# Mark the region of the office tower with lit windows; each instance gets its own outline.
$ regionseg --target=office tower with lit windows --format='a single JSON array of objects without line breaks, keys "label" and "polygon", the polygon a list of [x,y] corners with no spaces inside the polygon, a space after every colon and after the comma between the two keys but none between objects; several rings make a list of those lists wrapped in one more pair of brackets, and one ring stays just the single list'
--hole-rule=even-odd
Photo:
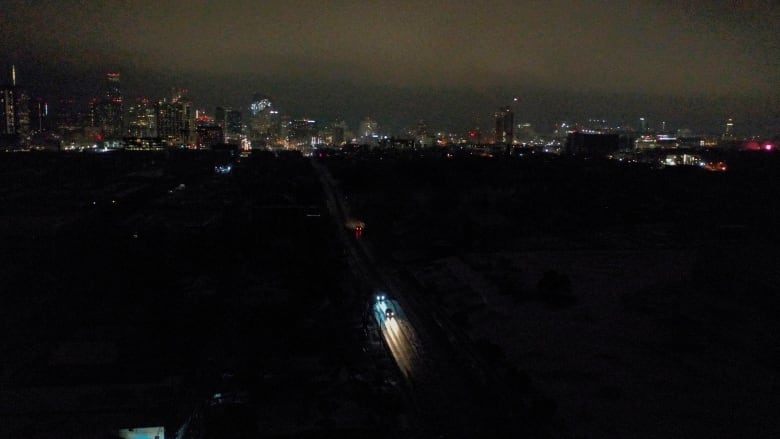
[{"label": "office tower with lit windows", "polygon": [[376,120],[367,115],[360,123],[358,131],[358,135],[360,143],[371,143],[376,142],[379,135],[379,125]]},{"label": "office tower with lit windows", "polygon": [[196,141],[199,147],[204,148],[224,143],[223,128],[218,124],[211,122],[198,122],[197,124],[196,133],[197,139]]},{"label": "office tower with lit windows", "polygon": [[249,125],[249,137],[253,144],[262,145],[266,145],[274,143],[279,136],[279,125],[280,121],[279,112],[274,108],[270,98],[257,92],[253,97],[252,101],[249,107],[250,118]]},{"label": "office tower with lit windows", "polygon": [[13,86],[9,85],[0,86],[0,135],[7,136],[17,135],[18,131],[17,129],[16,104],[15,91]]},{"label": "office tower with lit windows", "polygon": [[124,105],[120,82],[121,76],[119,72],[107,73],[101,97],[92,100],[90,104],[90,125],[98,130],[103,138],[119,138],[126,135],[124,127]]},{"label": "office tower with lit windows", "polygon": [[15,103],[17,131],[23,143],[25,143],[31,134],[31,99],[29,94],[23,89],[16,87],[16,91],[15,95],[16,99]]},{"label": "office tower with lit windows", "polygon": [[86,121],[88,114],[85,114],[73,97],[62,97],[56,103],[55,120],[54,122],[55,128],[60,135],[65,135],[77,131],[85,124],[90,125]]},{"label": "office tower with lit windows", "polygon": [[193,107],[192,103],[182,94],[175,94],[171,100],[161,100],[155,106],[155,110],[157,130],[157,136],[162,138],[165,143],[171,146],[177,146],[188,145],[194,143],[195,129],[195,121]]},{"label": "office tower with lit windows", "polygon": [[272,107],[272,104],[269,98],[257,92],[253,97],[249,108],[251,115],[253,118],[260,115],[264,112]]},{"label": "office tower with lit windows", "polygon": [[134,137],[154,137],[157,133],[155,109],[153,104],[146,98],[138,98],[136,102],[127,109],[127,134]]},{"label": "office tower with lit windows", "polygon": [[332,132],[333,138],[332,140],[334,145],[342,145],[346,143],[347,139],[347,135],[349,132],[349,128],[345,121],[341,120],[338,120],[332,124]]},{"label": "office tower with lit windows", "polygon": [[514,114],[510,105],[499,109],[495,114],[495,143],[500,144],[512,144],[514,139],[513,138]]},{"label": "office tower with lit windows", "polygon": [[291,146],[309,146],[316,142],[313,139],[317,138],[318,132],[316,121],[309,119],[298,119],[290,121],[288,128],[288,141]]},{"label": "office tower with lit windows", "polygon": [[227,110],[225,117],[225,126],[226,124],[225,132],[226,142],[230,143],[235,140],[238,141],[244,133],[242,117],[241,111],[237,110]]},{"label": "office tower with lit windows", "polygon": [[[11,66],[10,81],[4,83],[0,83],[0,144],[4,146],[18,146],[24,133],[24,126],[26,99],[24,93],[17,89],[16,82],[16,73],[15,66]],[[29,128],[29,113],[27,116],[27,123]]]},{"label": "office tower with lit windows", "polygon": [[39,98],[31,102],[28,108],[30,135],[39,134],[46,130],[50,129],[49,112],[49,108],[48,103]]},{"label": "office tower with lit windows", "polygon": [[729,118],[726,123],[725,128],[723,135],[723,139],[733,139],[735,138],[734,127],[734,123],[732,118]]}]

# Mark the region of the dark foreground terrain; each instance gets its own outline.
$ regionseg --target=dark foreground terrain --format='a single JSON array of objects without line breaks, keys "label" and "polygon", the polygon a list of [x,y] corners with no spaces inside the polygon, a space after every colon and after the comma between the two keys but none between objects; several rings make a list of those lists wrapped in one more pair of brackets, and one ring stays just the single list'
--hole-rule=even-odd
[{"label": "dark foreground terrain", "polygon": [[563,422],[561,437],[778,437],[780,427],[775,412],[780,403],[777,365],[780,361],[779,235],[780,213],[780,164],[776,155],[737,153],[729,156],[729,172],[711,173],[697,167],[664,168],[538,156],[481,158],[466,153],[449,157],[432,154],[377,154],[333,155],[327,159],[354,211],[366,224],[364,236],[375,244],[376,254],[384,256],[441,316],[462,330],[462,338],[477,348],[497,368],[515,370],[554,402],[545,409]]},{"label": "dark foreground terrain", "polygon": [[[498,436],[510,426],[528,437],[777,437],[780,431],[774,411],[780,405],[777,366],[780,360],[778,311],[780,195],[777,156],[734,155],[725,173],[534,156],[492,157],[392,151],[337,153],[318,158],[319,176],[309,159],[294,153],[256,153],[243,157],[208,151],[172,151],[164,153],[58,154],[3,154],[0,158],[0,280],[0,437],[116,437],[119,428],[164,427],[166,437],[428,437],[444,432],[455,438],[461,425]],[[427,351],[421,358],[428,381],[406,382],[370,320],[370,276],[397,287]],[[346,206],[365,229],[346,246],[344,218],[331,216],[335,204]],[[324,167],[333,177],[327,206],[322,185]],[[215,172],[215,165],[232,164],[227,173]]]},{"label": "dark foreground terrain", "polygon": [[[361,325],[363,297],[357,294],[333,237],[336,226],[323,209],[321,190],[308,160],[297,154],[255,154],[249,157],[224,157],[212,152],[173,151],[169,153],[55,154],[5,154],[0,157],[0,213],[2,304],[0,311],[0,437],[111,437],[120,428],[163,426],[167,438],[181,431],[187,437],[288,437],[307,434],[374,435],[394,430],[394,415],[400,412],[397,393],[384,379],[395,374],[392,365],[370,359]],[[216,174],[214,166],[228,160],[234,164],[230,173]]]}]

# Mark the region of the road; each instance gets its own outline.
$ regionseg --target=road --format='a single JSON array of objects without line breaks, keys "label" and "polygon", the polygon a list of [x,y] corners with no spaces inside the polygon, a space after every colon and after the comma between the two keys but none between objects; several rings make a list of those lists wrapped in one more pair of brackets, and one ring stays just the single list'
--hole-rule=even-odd
[{"label": "road", "polygon": [[[377,300],[373,307],[373,316],[382,333],[385,342],[404,377],[408,380],[412,380],[415,373],[419,371],[419,366],[415,366],[420,356],[419,345],[414,328],[410,323],[400,304],[396,300],[388,299],[386,300]],[[394,314],[393,318],[388,318],[386,310],[392,310]]]},{"label": "road", "polygon": [[[375,300],[375,293],[391,290],[384,276],[377,267],[371,251],[361,233],[354,233],[350,231],[352,225],[359,223],[351,218],[343,196],[338,190],[338,185],[326,167],[317,160],[312,160],[313,165],[323,185],[327,204],[330,211],[342,225],[340,238],[348,251],[349,263],[353,272],[363,283],[371,288],[368,299],[372,304],[372,315],[382,334],[385,343],[404,377],[409,381],[413,381],[416,373],[420,374],[421,348],[414,326],[410,322],[399,300],[400,295],[394,294],[386,301]],[[395,311],[395,318],[388,319],[385,312],[389,308]]]},{"label": "road", "polygon": [[[367,300],[371,303],[370,312],[380,330],[386,346],[406,381],[408,393],[416,415],[420,422],[417,437],[472,437],[485,434],[503,435],[508,433],[512,436],[527,433],[519,413],[523,411],[521,404],[487,363],[476,354],[470,342],[464,341],[462,332],[436,314],[427,301],[419,299],[419,295],[388,268],[377,265],[368,239],[354,234],[346,225],[354,222],[336,181],[322,162],[313,158],[312,163],[321,181],[330,213],[343,225],[340,238],[348,252],[350,267],[360,282],[368,287]],[[385,312],[390,307],[396,315],[389,319]],[[387,300],[377,300],[377,294],[387,294]]]}]

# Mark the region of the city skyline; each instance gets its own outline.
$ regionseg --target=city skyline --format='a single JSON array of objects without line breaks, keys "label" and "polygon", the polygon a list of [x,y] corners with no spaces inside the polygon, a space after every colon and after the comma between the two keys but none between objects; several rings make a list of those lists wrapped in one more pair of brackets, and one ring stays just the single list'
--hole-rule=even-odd
[{"label": "city skyline", "polygon": [[74,96],[83,99],[96,93],[99,80],[108,71],[121,71],[127,96],[160,96],[171,86],[187,87],[198,105],[212,112],[216,106],[245,107],[254,92],[269,94],[288,112],[299,117],[345,119],[353,125],[367,115],[398,131],[423,119],[448,129],[491,128],[493,111],[519,95],[515,119],[539,126],[551,126],[555,121],[605,118],[618,124],[634,122],[640,117],[697,132],[720,132],[724,119],[733,118],[746,135],[773,135],[780,131],[778,112],[780,73],[780,47],[775,36],[780,8],[770,1],[657,3],[641,1],[624,2],[546,3],[494,1],[463,5],[432,2],[421,5],[402,1],[373,3],[343,2],[336,6],[306,1],[287,6],[280,2],[196,3],[185,8],[176,3],[161,5],[140,1],[130,5],[113,2],[85,5],[75,2],[36,5],[12,1],[0,15],[7,37],[0,42],[0,65],[5,75],[15,63],[20,83],[51,99]]},{"label": "city skyline", "polygon": [[[771,125],[767,125],[764,130],[755,128],[761,123],[751,119],[740,119],[730,116],[736,112],[728,112],[729,102],[703,97],[698,109],[707,102],[714,107],[720,108],[727,117],[705,120],[694,112],[690,112],[691,118],[686,120],[676,119],[667,112],[659,111],[658,107],[668,103],[670,98],[648,98],[647,111],[633,113],[629,116],[616,117],[617,112],[608,110],[610,101],[600,102],[595,113],[591,114],[569,110],[556,114],[546,110],[547,119],[540,118],[539,111],[534,112],[525,107],[526,99],[516,97],[502,101],[511,105],[501,105],[497,110],[502,111],[520,109],[520,117],[514,120],[515,129],[522,125],[531,126],[541,134],[548,135],[556,131],[562,122],[571,127],[591,127],[596,120],[603,127],[640,133],[672,133],[681,132],[698,135],[718,136],[725,134],[744,138],[757,137],[776,138],[778,131]],[[393,113],[359,112],[346,113],[321,107],[316,111],[291,105],[286,108],[275,104],[275,110],[281,109],[280,114],[292,119],[315,119],[330,124],[343,124],[346,119],[349,127],[357,129],[365,118],[382,119],[383,135],[397,136],[413,132],[419,123],[431,124],[433,130],[444,133],[465,134],[476,128],[485,135],[494,132],[493,125],[497,113],[492,113],[487,100],[470,110],[470,121],[463,117],[461,125],[446,122],[452,120],[444,108],[414,118],[407,115],[406,120],[392,119]],[[93,106],[105,98],[105,86],[106,78],[122,76],[123,85],[126,78],[121,72],[103,72],[100,78],[83,79],[74,83],[90,85],[70,94],[45,94],[16,83],[17,66],[13,64],[8,69],[8,80],[0,82],[14,85],[27,96],[32,92],[34,99],[54,108],[52,115],[56,117],[61,109],[59,101],[69,101],[72,110],[80,111],[86,118],[94,111]],[[204,105],[202,100],[192,99],[193,95],[186,87],[182,88],[170,85],[156,88],[156,93],[148,93],[138,89],[131,92],[122,91],[125,104],[125,114],[134,105],[144,102],[156,103],[172,100],[171,93],[184,91],[193,108],[212,117],[222,108],[243,113],[245,117],[251,117],[254,101],[259,94],[269,99],[272,94],[245,91],[244,96],[234,99],[237,103],[233,105],[223,103]],[[551,100],[556,103],[567,100],[580,108],[587,98],[577,94],[566,96],[553,96]],[[408,101],[408,107],[428,103],[427,99],[422,98],[417,101]],[[283,96],[277,102],[290,103]],[[537,101],[533,104],[544,106],[544,102]],[[550,108],[560,108],[554,104]],[[290,111],[291,106],[298,111]],[[689,99],[692,104],[696,99]],[[318,116],[311,118],[312,113]]]}]

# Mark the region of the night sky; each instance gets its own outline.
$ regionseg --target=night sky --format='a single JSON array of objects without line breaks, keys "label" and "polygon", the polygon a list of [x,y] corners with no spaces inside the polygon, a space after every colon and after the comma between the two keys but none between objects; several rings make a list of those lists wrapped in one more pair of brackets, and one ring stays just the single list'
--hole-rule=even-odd
[{"label": "night sky", "polygon": [[775,0],[737,1],[688,0],[664,1],[440,1],[255,1],[4,1],[0,11],[0,65],[5,83],[9,66],[16,63],[19,83],[49,100],[67,93],[82,97],[96,92],[105,71],[121,71],[127,98],[143,94],[157,98],[172,86],[189,88],[197,106],[212,112],[215,105],[246,106],[255,92],[268,94],[282,111],[294,116],[331,119],[341,116],[354,125],[361,116],[371,115],[387,128],[400,129],[423,117],[433,126],[458,130],[478,123],[489,129],[488,119],[494,110],[518,97],[516,121],[530,121],[546,132],[555,120],[582,120],[593,117],[634,125],[641,115],[656,123],[666,119],[670,127],[719,132],[726,118],[733,117],[740,129],[766,135],[780,133],[780,4]]}]

